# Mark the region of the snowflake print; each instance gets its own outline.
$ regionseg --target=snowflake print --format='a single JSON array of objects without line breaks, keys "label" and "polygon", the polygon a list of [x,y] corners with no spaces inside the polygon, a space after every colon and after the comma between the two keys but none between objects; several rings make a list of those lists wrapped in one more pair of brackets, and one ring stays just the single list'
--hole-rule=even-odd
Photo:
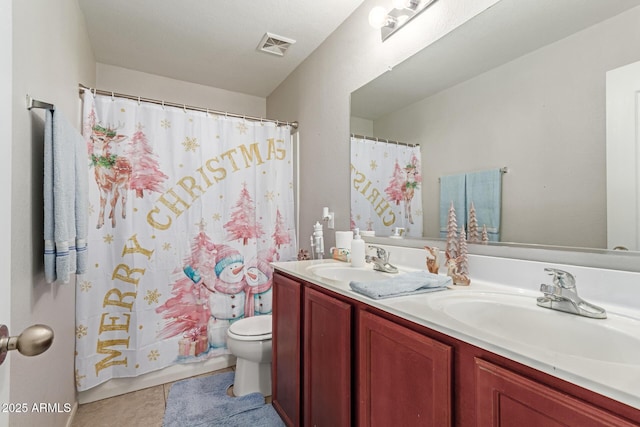
[{"label": "snowflake print", "polygon": [[75,371],[75,380],[76,386],[78,389],[81,385],[81,381],[87,376],[83,375],[80,375],[79,371],[77,368]]},{"label": "snowflake print", "polygon": [[88,208],[88,214],[91,215],[95,212],[94,208],[93,204],[89,203]]},{"label": "snowflake print", "polygon": [[165,119],[161,120],[160,126],[165,129],[169,129],[171,126],[171,122],[168,120]]},{"label": "snowflake print", "polygon": [[156,361],[159,357],[160,355],[158,350],[151,350],[147,356],[148,360],[151,361]]},{"label": "snowflake print", "polygon": [[185,137],[185,141],[181,142],[187,152],[190,151],[196,152],[196,148],[200,147],[198,143],[197,145],[197,138],[195,138]]},{"label": "snowflake print", "polygon": [[246,134],[248,128],[244,122],[240,122],[242,123],[238,123],[236,127],[239,133],[242,134]]},{"label": "snowflake print", "polygon": [[153,290],[147,290],[147,295],[143,298],[147,301],[148,305],[155,303],[157,304],[161,295],[158,290],[159,289],[155,289]]},{"label": "snowflake print", "polygon": [[215,221],[220,221],[221,219],[221,215],[218,213],[216,213],[212,215],[212,219]]},{"label": "snowflake print", "polygon": [[169,242],[162,244],[162,249],[165,251],[169,251],[172,247],[171,243],[167,243]]},{"label": "snowflake print", "polygon": [[88,292],[92,287],[92,283],[89,281],[85,280],[80,284],[80,288],[81,292]]},{"label": "snowflake print", "polygon": [[114,236],[110,234],[108,234],[103,237],[103,241],[108,244],[109,244],[113,243],[114,239]]},{"label": "snowflake print", "polygon": [[265,197],[265,199],[269,201],[273,201],[275,197],[274,192],[272,191],[267,191],[264,197]]},{"label": "snowflake print", "polygon": [[75,333],[77,338],[80,339],[84,336],[88,335],[87,334],[87,327],[83,325],[78,325],[80,326],[76,327],[76,331]]},{"label": "snowflake print", "polygon": [[376,170],[378,166],[376,161],[374,160],[373,159],[370,163],[370,168],[373,172],[374,171]]}]

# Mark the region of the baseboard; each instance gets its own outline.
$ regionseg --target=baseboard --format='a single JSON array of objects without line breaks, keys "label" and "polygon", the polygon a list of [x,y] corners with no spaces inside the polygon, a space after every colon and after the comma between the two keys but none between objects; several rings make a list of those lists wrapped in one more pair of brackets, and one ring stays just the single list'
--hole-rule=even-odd
[{"label": "baseboard", "polygon": [[139,376],[131,378],[118,378],[110,380],[100,385],[85,391],[78,393],[78,403],[83,404],[92,402],[143,389],[180,380],[186,378],[226,368],[235,365],[235,355],[225,354],[205,361],[200,363],[180,364],[173,365],[164,369]]},{"label": "baseboard", "polygon": [[78,409],[78,401],[74,402],[74,403],[65,427],[72,427],[74,419]]}]

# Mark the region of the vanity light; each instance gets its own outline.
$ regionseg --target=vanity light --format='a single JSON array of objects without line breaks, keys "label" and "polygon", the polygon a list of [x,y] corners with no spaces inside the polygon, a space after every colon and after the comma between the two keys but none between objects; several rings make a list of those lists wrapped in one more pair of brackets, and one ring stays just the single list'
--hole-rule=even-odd
[{"label": "vanity light", "polygon": [[369,14],[369,24],[373,27],[381,30],[381,36],[383,41],[385,40],[416,16],[433,4],[437,0],[392,0],[392,4],[393,8],[388,12],[381,6],[377,6],[372,9]]}]

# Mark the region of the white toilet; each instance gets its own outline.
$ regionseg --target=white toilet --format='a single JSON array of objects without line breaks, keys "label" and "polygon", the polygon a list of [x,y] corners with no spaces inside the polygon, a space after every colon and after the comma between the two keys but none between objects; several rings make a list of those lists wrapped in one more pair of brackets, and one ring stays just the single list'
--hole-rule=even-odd
[{"label": "white toilet", "polygon": [[271,395],[272,328],[272,315],[260,315],[239,320],[230,325],[227,331],[227,346],[230,352],[237,357],[233,392],[234,396],[241,396],[258,391],[265,396]]}]

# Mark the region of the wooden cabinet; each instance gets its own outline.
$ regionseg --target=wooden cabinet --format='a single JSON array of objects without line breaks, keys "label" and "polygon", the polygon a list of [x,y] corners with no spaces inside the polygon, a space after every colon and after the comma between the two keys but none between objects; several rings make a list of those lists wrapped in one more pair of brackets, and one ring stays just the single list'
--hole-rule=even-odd
[{"label": "wooden cabinet", "polygon": [[273,406],[289,426],[430,426],[499,426],[504,427],[519,426],[640,426],[640,411],[624,404],[542,372],[358,301],[277,272],[274,276],[273,347]]},{"label": "wooden cabinet", "polygon": [[358,337],[358,414],[359,426],[450,426],[452,422],[452,391],[451,386],[452,348],[446,345],[369,312],[360,311]]},{"label": "wooden cabinet", "polygon": [[351,310],[351,305],[312,289],[304,288],[304,360],[303,401],[304,425],[322,427],[347,426],[351,425]]},{"label": "wooden cabinet", "polygon": [[476,384],[476,413],[477,427],[485,427],[496,426],[505,427],[538,426],[542,427],[565,426],[600,426],[623,427],[636,425],[622,419],[612,414],[557,390],[486,361],[476,358],[475,362]]},{"label": "wooden cabinet", "polygon": [[298,282],[275,273],[273,291],[272,355],[272,404],[286,424],[290,426],[300,426],[301,392],[301,321],[302,285]]}]

